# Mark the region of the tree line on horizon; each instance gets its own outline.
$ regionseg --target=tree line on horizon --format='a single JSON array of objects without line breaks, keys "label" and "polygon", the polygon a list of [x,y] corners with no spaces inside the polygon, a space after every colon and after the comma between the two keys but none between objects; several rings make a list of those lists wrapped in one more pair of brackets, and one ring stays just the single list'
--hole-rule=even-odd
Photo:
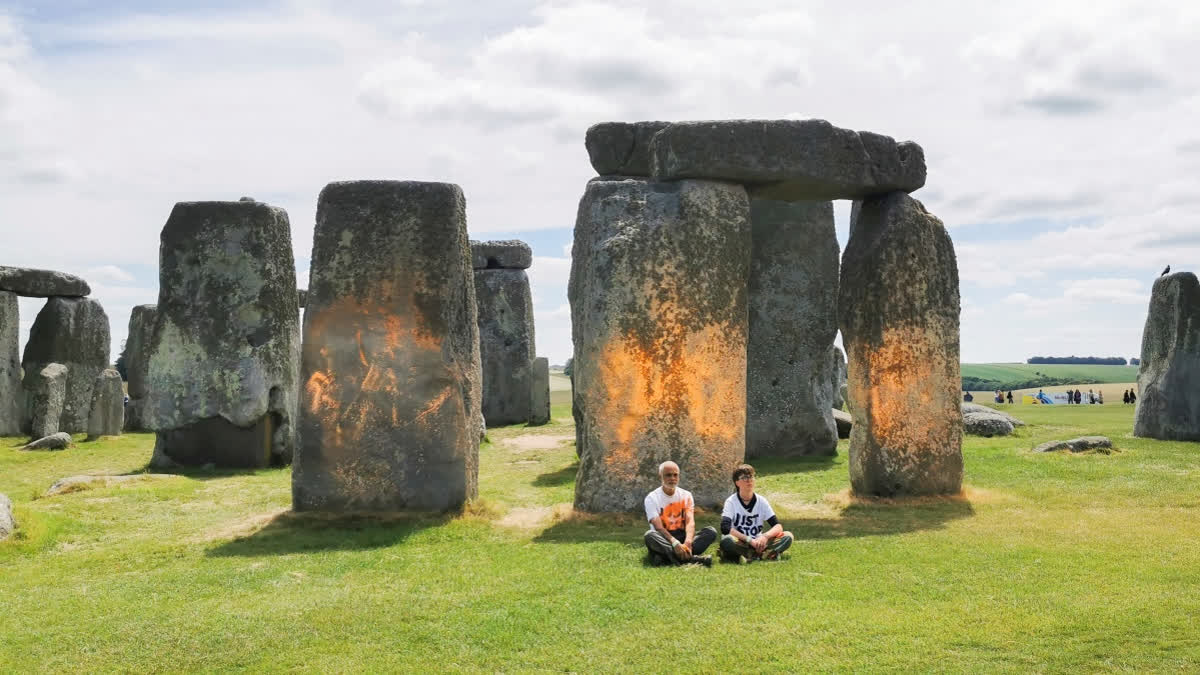
[{"label": "tree line on horizon", "polygon": [[1135,358],[1127,361],[1125,358],[1116,356],[1108,357],[1101,357],[1089,356],[1081,357],[1072,355],[1064,357],[1042,356],[1036,356],[1030,357],[1027,361],[1028,364],[1054,364],[1117,365],[1138,365],[1138,359]]}]

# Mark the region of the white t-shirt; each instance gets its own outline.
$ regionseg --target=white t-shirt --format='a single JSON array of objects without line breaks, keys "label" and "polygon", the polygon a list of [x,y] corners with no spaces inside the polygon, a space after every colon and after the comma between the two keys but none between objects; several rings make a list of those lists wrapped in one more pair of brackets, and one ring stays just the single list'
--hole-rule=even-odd
[{"label": "white t-shirt", "polygon": [[728,518],[732,521],[732,528],[751,537],[756,537],[762,532],[767,521],[776,515],[766,498],[755,493],[749,510],[743,505],[736,491],[725,501],[721,519]]},{"label": "white t-shirt", "polygon": [[664,528],[670,531],[684,530],[686,526],[686,516],[694,513],[694,503],[692,494],[687,490],[677,487],[672,495],[666,495],[661,486],[647,495],[644,501],[647,520],[651,521],[656,517],[661,518]]}]

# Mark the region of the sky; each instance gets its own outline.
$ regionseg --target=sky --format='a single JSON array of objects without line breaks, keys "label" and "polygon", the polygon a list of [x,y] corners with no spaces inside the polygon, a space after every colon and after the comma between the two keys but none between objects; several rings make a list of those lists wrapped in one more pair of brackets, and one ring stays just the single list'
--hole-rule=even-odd
[{"label": "sky", "polygon": [[[928,167],[927,186],[912,194],[945,223],[956,247],[961,282],[963,362],[1022,361],[1033,355],[1137,356],[1152,283],[1164,266],[1193,271],[1200,254],[1200,39],[1200,4],[1174,2],[924,2],[905,9],[885,2],[591,2],[368,0],[203,1],[0,0],[0,264],[53,269],[84,276],[111,319],[115,360],[133,305],[156,302],[158,235],[176,201],[255,198],[288,210],[300,287],[306,287],[317,194],[330,181],[358,179],[442,180],[462,185],[472,239],[523,239],[533,247],[532,285],[538,353],[561,365],[571,353],[567,284],[575,210],[591,170],[584,145],[585,129],[600,121],[817,118],[922,144]],[[20,301],[22,345],[42,301]],[[850,203],[835,202],[839,243],[845,248]]]}]

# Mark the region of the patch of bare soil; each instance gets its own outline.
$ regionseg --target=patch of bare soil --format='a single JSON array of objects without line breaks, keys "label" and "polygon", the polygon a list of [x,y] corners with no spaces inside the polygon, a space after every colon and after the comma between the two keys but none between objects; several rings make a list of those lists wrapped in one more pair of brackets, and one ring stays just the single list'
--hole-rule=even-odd
[{"label": "patch of bare soil", "polygon": [[565,442],[574,440],[576,436],[561,434],[557,435],[543,434],[526,434],[502,440],[501,445],[520,451],[555,449]]}]

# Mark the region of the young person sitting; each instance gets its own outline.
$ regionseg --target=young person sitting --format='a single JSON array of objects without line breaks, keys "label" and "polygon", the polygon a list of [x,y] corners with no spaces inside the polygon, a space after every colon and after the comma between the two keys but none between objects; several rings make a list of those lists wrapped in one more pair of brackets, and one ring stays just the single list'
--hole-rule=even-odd
[{"label": "young person sitting", "polygon": [[750,464],[741,464],[734,470],[732,477],[736,490],[725,502],[722,514],[720,549],[725,560],[741,563],[746,560],[776,560],[793,543],[793,535],[783,529],[766,498],[755,493],[755,470]]}]

